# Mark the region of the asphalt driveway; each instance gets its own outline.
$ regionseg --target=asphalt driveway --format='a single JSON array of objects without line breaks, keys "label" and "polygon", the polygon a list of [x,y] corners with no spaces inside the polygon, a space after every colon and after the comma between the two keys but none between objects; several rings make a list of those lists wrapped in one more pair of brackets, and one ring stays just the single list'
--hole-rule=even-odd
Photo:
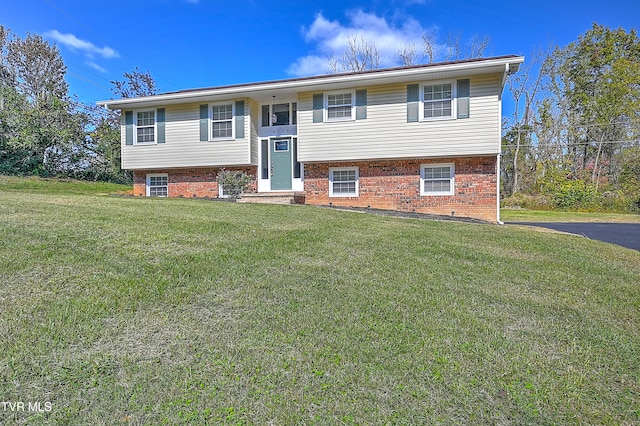
[{"label": "asphalt driveway", "polygon": [[584,236],[591,239],[598,240],[615,244],[640,251],[640,223],[577,223],[537,222],[512,222],[509,224],[519,225],[536,226]]}]

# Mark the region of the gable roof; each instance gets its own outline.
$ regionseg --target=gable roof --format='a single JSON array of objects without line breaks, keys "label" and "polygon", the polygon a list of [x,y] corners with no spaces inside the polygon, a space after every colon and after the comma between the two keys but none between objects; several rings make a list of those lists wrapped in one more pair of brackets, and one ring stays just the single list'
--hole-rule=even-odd
[{"label": "gable roof", "polygon": [[232,98],[249,97],[262,101],[270,101],[274,95],[281,99],[289,97],[293,99],[298,92],[333,90],[383,84],[406,83],[427,79],[443,79],[482,74],[503,73],[503,84],[506,76],[517,71],[525,57],[514,55],[507,55],[488,58],[481,58],[373,70],[277,80],[193,89],[182,90],[144,97],[100,101],[96,103],[110,109],[138,108],[189,102],[208,102]]}]

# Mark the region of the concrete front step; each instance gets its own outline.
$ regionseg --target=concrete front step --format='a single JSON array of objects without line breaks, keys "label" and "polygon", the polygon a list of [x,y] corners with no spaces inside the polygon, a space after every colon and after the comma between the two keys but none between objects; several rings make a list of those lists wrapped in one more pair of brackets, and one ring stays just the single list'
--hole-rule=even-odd
[{"label": "concrete front step", "polygon": [[241,198],[236,201],[239,203],[252,203],[275,204],[304,204],[305,197],[303,192],[269,192],[267,193],[250,193],[242,194]]}]

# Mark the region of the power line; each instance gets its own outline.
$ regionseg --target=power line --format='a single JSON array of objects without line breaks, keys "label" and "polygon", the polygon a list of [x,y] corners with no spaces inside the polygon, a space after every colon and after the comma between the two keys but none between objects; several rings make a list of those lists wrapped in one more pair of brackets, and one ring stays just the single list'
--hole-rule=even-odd
[{"label": "power line", "polygon": [[[596,127],[603,127],[621,125],[627,125],[640,124],[640,120],[629,120],[627,121],[620,121],[608,123],[596,123],[572,124],[566,123],[555,126],[556,128],[561,130],[574,129],[580,129]],[[517,128],[513,127],[504,129],[502,130],[508,133],[516,132],[517,133],[531,133],[540,131],[530,126],[526,126],[530,128]]]},{"label": "power line", "polygon": [[105,90],[109,92],[111,91],[110,89],[97,83],[92,80],[80,75],[68,70],[67,69],[67,73],[75,77],[95,86]]},{"label": "power line", "polygon": [[[629,144],[640,144],[640,140],[624,140],[602,141],[603,142],[597,141],[573,142],[571,143],[547,144],[520,144],[519,147],[522,148],[538,148],[543,145],[550,147],[554,147],[561,148],[578,146],[582,147],[592,145],[597,145],[601,144],[606,145]],[[515,148],[519,146],[516,144],[506,144],[501,146],[506,147]]]}]

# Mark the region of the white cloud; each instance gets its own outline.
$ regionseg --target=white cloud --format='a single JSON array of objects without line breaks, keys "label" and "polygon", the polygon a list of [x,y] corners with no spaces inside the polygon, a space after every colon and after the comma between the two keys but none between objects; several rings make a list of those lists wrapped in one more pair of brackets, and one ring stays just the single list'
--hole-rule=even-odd
[{"label": "white cloud", "polygon": [[106,73],[107,71],[105,68],[99,65],[92,61],[85,61],[85,64],[94,69],[102,73]]},{"label": "white cloud", "polygon": [[406,17],[398,22],[391,22],[384,18],[358,9],[347,13],[348,23],[344,24],[336,20],[328,20],[321,13],[317,14],[312,24],[307,28],[302,28],[305,41],[315,44],[313,51],[306,55],[297,59],[288,69],[289,74],[296,76],[306,76],[316,74],[322,74],[328,71],[328,58],[332,55],[337,58],[341,57],[347,46],[347,40],[355,36],[375,45],[380,55],[381,67],[397,66],[396,57],[397,51],[404,46],[414,44],[417,56],[422,55],[422,34],[431,34],[438,31],[433,28],[423,28],[419,22],[410,17]]},{"label": "white cloud", "polygon": [[74,34],[63,34],[56,30],[52,30],[45,33],[44,35],[74,50],[83,52],[87,57],[92,58],[96,55],[100,56],[106,59],[116,58],[120,56],[117,51],[109,47],[99,47],[88,41],[77,38]]},{"label": "white cloud", "polygon": [[308,76],[328,73],[330,71],[329,62],[329,56],[308,55],[297,59],[294,63],[289,66],[288,70],[289,74],[297,76]]}]

